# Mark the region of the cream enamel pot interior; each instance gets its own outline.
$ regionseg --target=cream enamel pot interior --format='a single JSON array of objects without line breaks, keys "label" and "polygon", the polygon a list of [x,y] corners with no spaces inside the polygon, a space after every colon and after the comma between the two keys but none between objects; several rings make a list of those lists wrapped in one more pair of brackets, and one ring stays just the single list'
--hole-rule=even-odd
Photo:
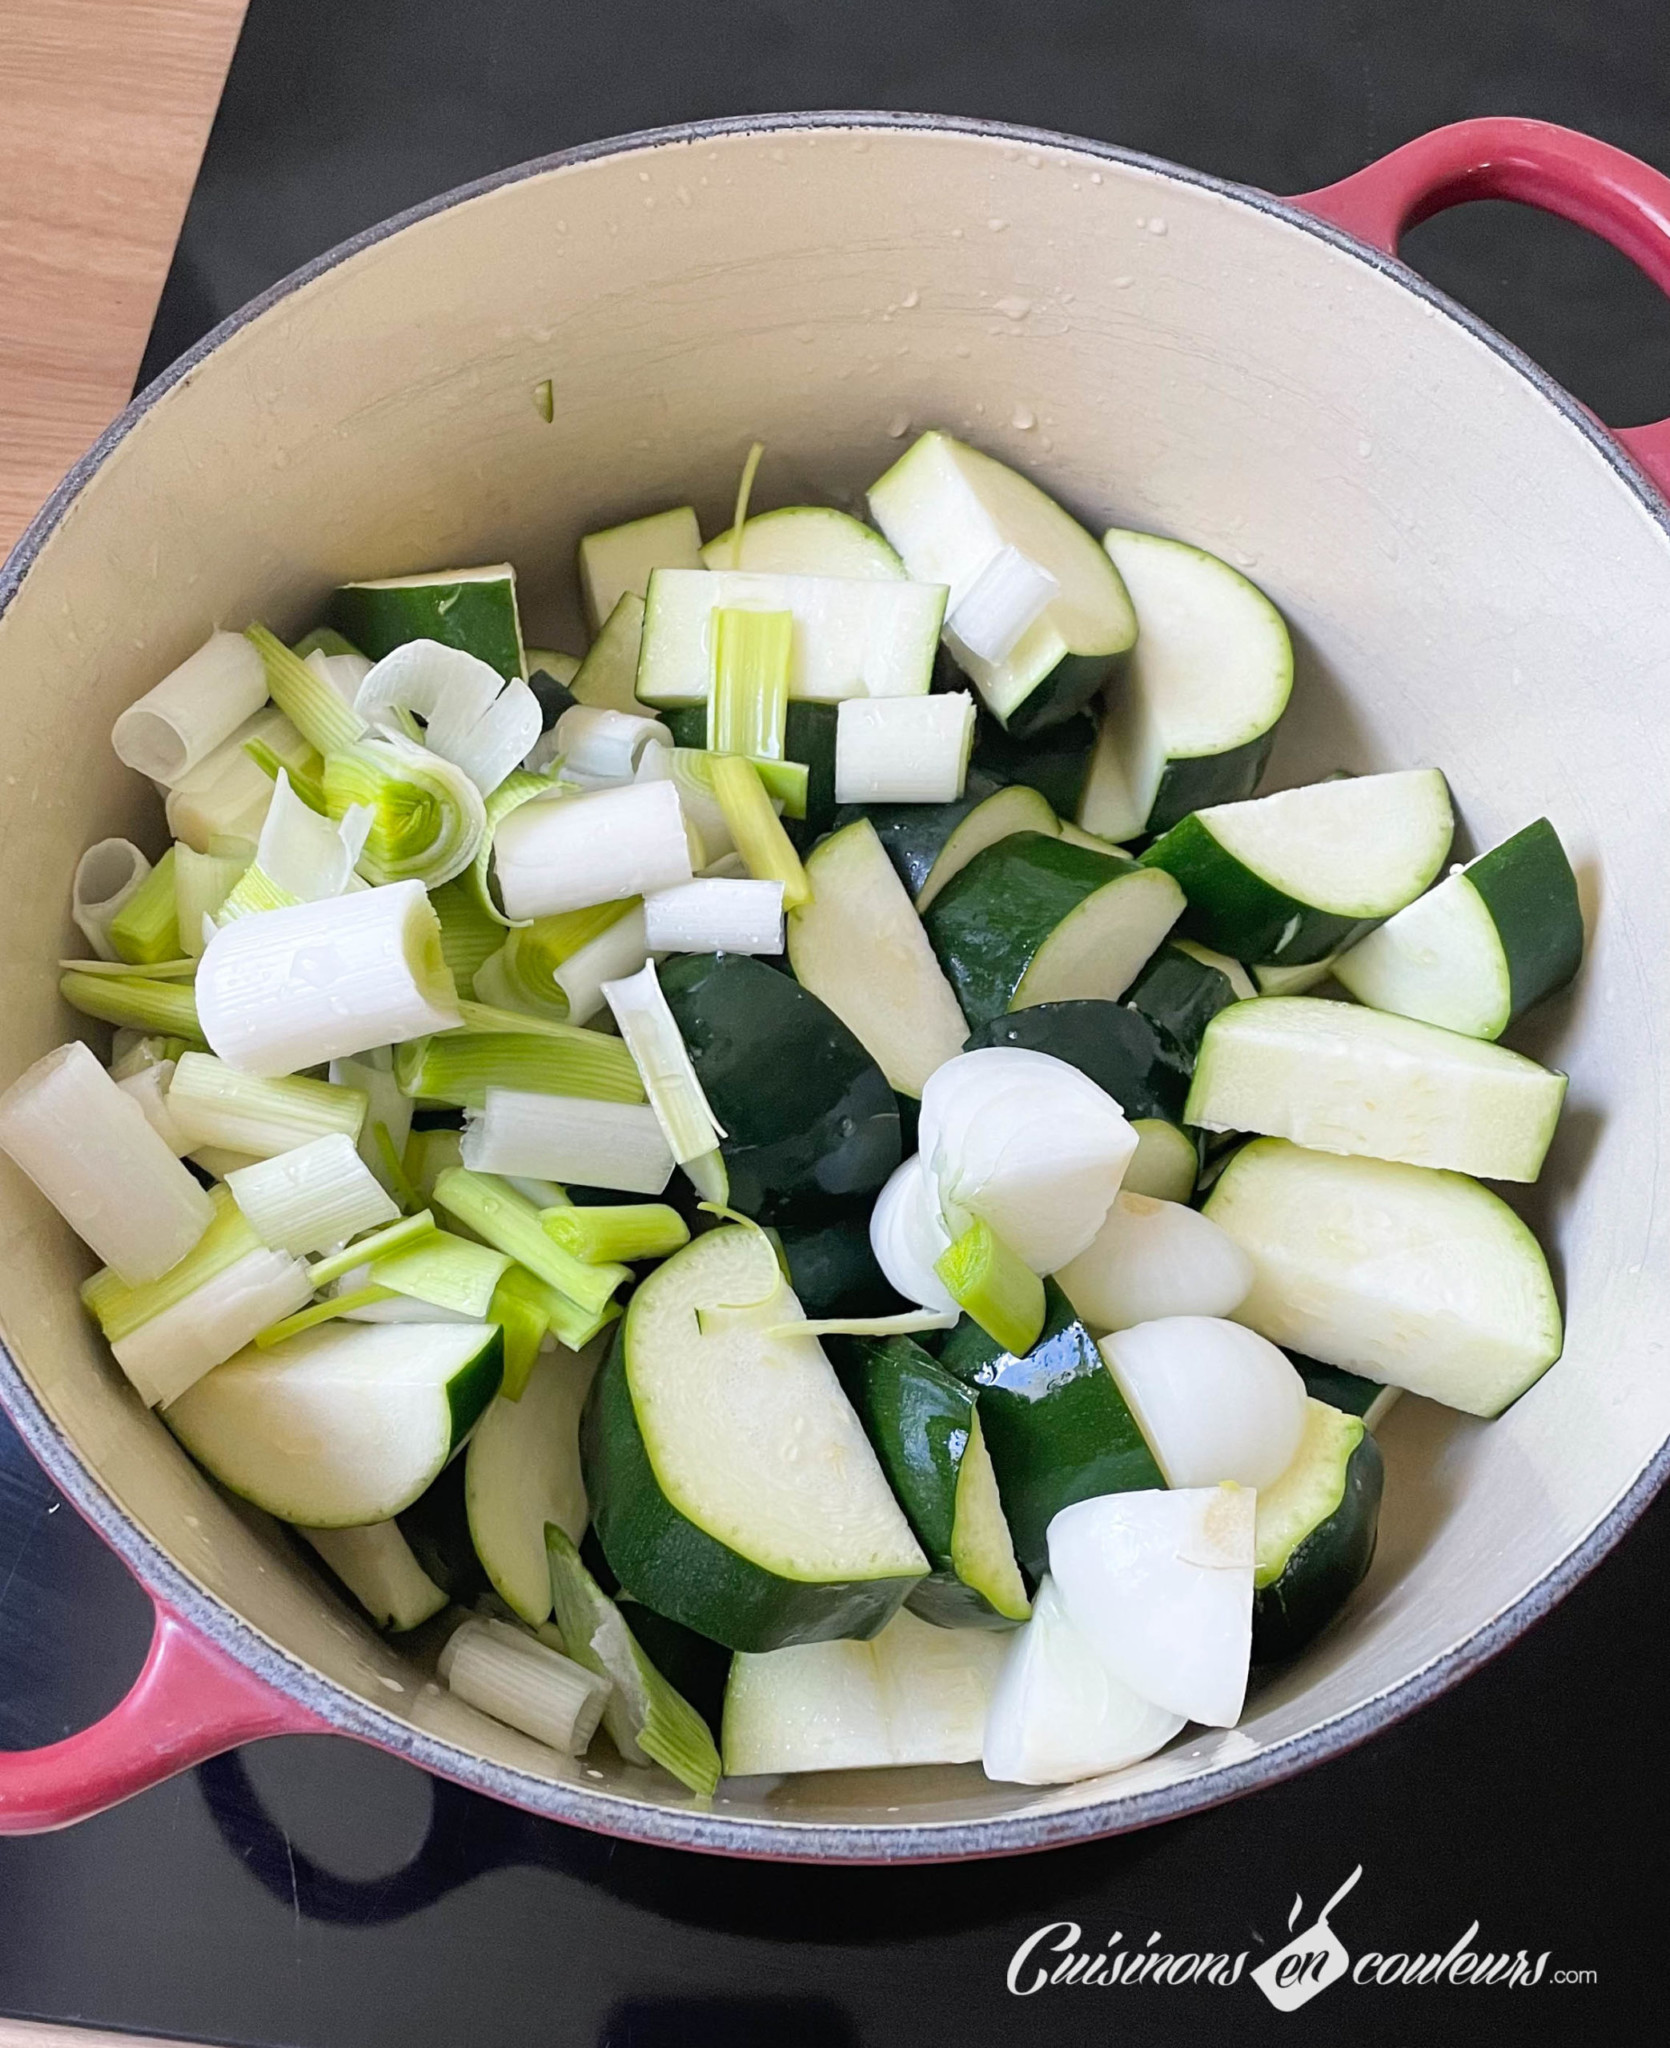
[{"label": "cream enamel pot interior", "polygon": [[[1670,183],[1601,145],[1525,122],[1442,130],[1301,207],[1087,142],[947,120],[848,114],[741,122],[637,137],[529,166],[442,200],[327,257],[230,322],[130,408],[30,529],[0,588],[5,761],[3,1082],[77,1027],[54,990],[75,857],[112,830],[158,842],[160,809],[109,750],[113,717],[218,624],[305,628],[335,581],[452,561],[515,561],[531,642],[574,644],[573,546],[583,530],[688,498],[715,531],[752,438],[768,444],[765,501],[853,504],[916,429],[939,424],[1028,469],[1098,529],[1111,521],[1182,535],[1248,569],[1293,624],[1300,677],[1273,768],[1280,783],[1342,767],[1443,766],[1476,847],[1547,812],[1579,864],[1593,939],[1585,977],[1515,1040],[1571,1072],[1570,1108],[1530,1214],[1552,1250],[1569,1317],[1567,1356],[1503,1420],[1484,1425],[1407,1398],[1386,1422],[1387,1494],[1378,1561],[1341,1626],[1254,1695],[1240,1729],[1196,1734],[1119,1778],[1042,1792],[988,1784],[974,1767],[725,1785],[710,1809],[656,1774],[566,1761],[450,1699],[298,1565],[280,1532],[218,1495],[129,1391],[78,1310],[85,1251],[9,1164],[0,1175],[0,1394],[47,1470],[159,1601],[159,1632],[140,1684],[105,1723],[51,1750],[0,1758],[0,1830],[60,1825],[249,1736],[306,1728],[351,1733],[510,1802],[605,1832],[729,1853],[877,1861],[1000,1853],[1117,1831],[1205,1806],[1337,1752],[1451,1683],[1539,1615],[1616,1540],[1664,1476],[1670,1420],[1668,1219],[1658,1209],[1670,971],[1663,850],[1670,753],[1670,538],[1665,507],[1620,444],[1506,344],[1392,260],[1399,226],[1456,198],[1500,191],[1585,219],[1670,278]],[[1662,428],[1634,436],[1635,461],[1670,474]],[[541,420],[532,390],[551,378],[555,419]]]}]

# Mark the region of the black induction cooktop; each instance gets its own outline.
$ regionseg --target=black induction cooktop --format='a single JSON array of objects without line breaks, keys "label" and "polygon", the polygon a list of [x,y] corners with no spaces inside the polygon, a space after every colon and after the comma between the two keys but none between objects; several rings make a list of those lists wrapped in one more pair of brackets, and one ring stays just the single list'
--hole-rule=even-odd
[{"label": "black induction cooktop", "polygon": [[[0,2012],[296,2048],[740,2047],[989,2042],[1634,2042],[1663,2034],[1662,1933],[1670,1504],[1662,1503],[1550,1620],[1447,1698],[1347,1757],[1233,1806],[1124,1839],[1021,1860],[901,1872],[741,1866],[607,1842],[511,1812],[344,1740],[278,1740],[223,1758],[70,1832],[0,1845]],[[1280,192],[1313,189],[1431,125],[1487,111],[1534,115],[1585,128],[1670,169],[1670,13],[1659,0],[1402,0],[897,0],[597,1],[254,0],[147,354],[147,377],[255,291],[344,236],[449,185],[588,138],[702,116],[816,106],[927,108],[1055,127],[1116,141]],[[1405,253],[1619,424],[1670,411],[1670,309],[1621,257],[1561,222],[1485,204],[1417,229]],[[149,1606],[0,1423],[0,1746],[55,1740],[111,1706],[143,1658]],[[1471,1951],[1547,1958],[1529,1988],[1341,1985],[1294,2015],[1267,2005],[1248,1975],[1361,1866],[1332,1923],[1353,1958]],[[1239,1982],[1029,1990],[1061,1945],[1245,1958]]]}]

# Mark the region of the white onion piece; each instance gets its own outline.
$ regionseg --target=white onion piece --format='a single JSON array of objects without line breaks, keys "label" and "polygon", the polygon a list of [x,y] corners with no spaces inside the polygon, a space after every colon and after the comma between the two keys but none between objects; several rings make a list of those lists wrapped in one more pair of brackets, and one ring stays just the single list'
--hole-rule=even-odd
[{"label": "white onion piece", "polygon": [[987,1714],[982,1761],[986,1776],[997,1781],[1030,1784],[1067,1783],[1117,1770],[1148,1757],[1167,1743],[1184,1727],[1184,1717],[1141,1698],[1110,1666],[1091,1637],[1073,1623],[1053,1579],[1046,1575],[1037,1591],[1030,1620],[1014,1634]]},{"label": "white onion piece", "polygon": [[1226,1317],[1246,1298],[1255,1275],[1252,1261],[1242,1248],[1207,1217],[1183,1204],[1130,1193],[1122,1189],[1092,1245],[1055,1275],[1079,1315],[1094,1331],[1121,1330],[1162,1318],[1181,1316]]},{"label": "white onion piece", "polygon": [[1141,1491],[1101,1496],[1074,1504],[1055,1515],[1048,1530],[1049,1566],[1068,1615],[1123,1683],[1157,1706],[1208,1726],[1232,1727],[1241,1715],[1250,1663],[1256,1496],[1249,1488],[1215,1487],[1172,1491]]},{"label": "white onion piece", "polygon": [[1074,1067],[1049,1055],[1020,1048],[994,1047],[957,1055],[930,1075],[922,1095],[919,1141],[947,1228],[958,1233],[978,1216],[1037,1274],[1052,1274],[1086,1250],[1101,1229],[1137,1145],[1137,1136],[1114,1100]]},{"label": "white onion piece", "polygon": [[870,1217],[870,1238],[873,1253],[890,1285],[905,1298],[940,1313],[957,1313],[957,1304],[934,1269],[935,1261],[949,1248],[951,1240],[939,1215],[937,1200],[919,1154],[911,1156],[896,1169],[877,1197]]},{"label": "white onion piece", "polygon": [[1304,1430],[1307,1396],[1302,1378],[1276,1345],[1238,1324],[1202,1316],[1175,1316],[1126,1329],[1101,1339],[1100,1349],[1171,1487],[1206,1488],[1228,1482],[1260,1489],[1272,1485],[1292,1462]]}]

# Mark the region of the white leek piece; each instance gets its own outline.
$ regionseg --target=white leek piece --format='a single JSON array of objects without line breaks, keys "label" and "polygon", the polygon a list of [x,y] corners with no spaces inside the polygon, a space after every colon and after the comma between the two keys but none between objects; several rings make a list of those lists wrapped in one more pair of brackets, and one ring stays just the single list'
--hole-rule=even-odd
[{"label": "white leek piece", "polygon": [[462,769],[485,797],[516,768],[541,735],[542,720],[537,699],[520,676],[507,682],[487,663],[465,651],[428,639],[420,639],[400,644],[366,671],[353,702],[362,719],[385,729],[395,711],[407,711],[425,720],[425,746]]},{"label": "white leek piece", "polygon": [[1225,1317],[1231,1315],[1251,1289],[1255,1266],[1245,1251],[1207,1217],[1181,1203],[1133,1194],[1122,1188],[1093,1244],[1055,1275],[1077,1312],[1093,1331],[1121,1330],[1161,1318],[1182,1316]]},{"label": "white leek piece", "polygon": [[952,598],[945,621],[945,635],[980,660],[994,665],[1003,663],[1029,629],[1060,594],[1059,582],[1046,569],[1010,544],[998,548]]},{"label": "white leek piece", "polygon": [[328,1078],[332,1084],[364,1092],[368,1105],[358,1140],[358,1154],[379,1182],[392,1193],[401,1193],[397,1178],[403,1183],[403,1173],[397,1173],[411,1129],[414,1102],[398,1086],[392,1047],[372,1048],[358,1057],[333,1059],[329,1064]]},{"label": "white leek piece", "polygon": [[482,1712],[567,1755],[582,1755],[596,1730],[609,1694],[610,1684],[521,1630],[499,1622],[472,1620],[461,1625],[448,1640],[437,1663],[438,1675],[453,1693]]},{"label": "white leek piece", "polygon": [[273,777],[253,758],[250,748],[287,763],[307,757],[308,749],[300,734],[279,709],[269,706],[248,719],[169,790],[165,806],[168,828],[174,838],[199,852],[229,852],[236,843],[252,852],[274,790]]},{"label": "white leek piece", "polygon": [[0,1096],[0,1145],[87,1244],[129,1285],[155,1279],[184,1257],[201,1237],[215,1214],[209,1197],[149,1123],[138,1103],[120,1089],[85,1044],[74,1040],[37,1061]]},{"label": "white leek piece", "polygon": [[982,1761],[985,1774],[995,1781],[1030,1784],[1068,1783],[1117,1770],[1148,1757],[1169,1742],[1185,1725],[1183,1717],[1142,1699],[1106,1662],[1093,1640],[1070,1619],[1052,1577],[1046,1575],[1037,1591],[1030,1620],[1012,1636],[986,1719]]},{"label": "white leek piece", "polygon": [[167,1094],[175,1066],[172,1060],[149,1064],[128,1075],[115,1077],[121,1090],[138,1104],[147,1121],[177,1158],[191,1151],[194,1142],[181,1131],[168,1107]]},{"label": "white leek piece", "polygon": [[456,993],[442,954],[440,928],[421,881],[405,881],[235,922],[218,931],[204,953],[196,981],[197,1014],[208,1043],[227,1064],[252,1075],[281,1076],[349,1054],[460,1026]]},{"label": "white leek piece", "polygon": [[[603,1006],[601,982],[640,969],[648,955],[642,941],[642,912],[635,898],[539,918],[511,930],[496,953],[477,968],[478,996],[494,1006],[561,1022],[577,1022],[567,989],[572,986],[580,993],[579,1007],[588,1018]],[[625,934],[614,934],[614,926],[630,917],[633,929]],[[570,961],[580,962],[570,973]]]},{"label": "white leek piece", "polygon": [[355,869],[374,821],[369,806],[351,805],[334,821],[321,816],[294,794],[287,770],[281,766],[257,846],[255,865],[277,887],[298,902],[313,902],[339,895],[357,883]]},{"label": "white leek piece", "polygon": [[151,871],[151,862],[133,843],[124,839],[114,838],[99,841],[85,851],[76,866],[72,887],[71,917],[101,962],[119,959],[108,932],[111,924]]},{"label": "white leek piece", "polygon": [[561,713],[554,728],[556,752],[562,757],[564,777],[589,788],[632,782],[648,749],[672,750],[672,733],[658,719],[637,717],[604,707],[578,704]]},{"label": "white leek piece", "polygon": [[129,1029],[113,1033],[109,1070],[112,1078],[119,1082],[143,1073],[152,1068],[166,1065],[171,1078],[176,1051],[169,1049],[169,1040],[159,1035],[148,1036]]},{"label": "white leek piece", "polygon": [[231,1148],[205,1145],[194,1146],[189,1155],[193,1163],[204,1171],[223,1181],[228,1173],[256,1163],[255,1155]]},{"label": "white leek piece", "polygon": [[780,953],[784,950],[783,884],[779,881],[700,878],[646,897],[643,908],[645,942],[649,952],[727,952],[752,955]]},{"label": "white leek piece", "polygon": [[969,692],[957,692],[907,698],[849,699],[838,705],[834,794],[838,803],[946,803],[962,798],[975,727],[975,705]]},{"label": "white leek piece", "polygon": [[1086,1249],[1102,1227],[1136,1147],[1136,1136],[1113,1099],[1077,1069],[1047,1054],[1016,1047],[990,1047],[958,1055],[935,1070],[924,1086],[919,1132],[920,1151],[937,1186],[944,1221],[955,1236],[978,1216],[1037,1274],[1053,1274]]},{"label": "white leek piece", "polygon": [[497,1283],[512,1262],[506,1253],[437,1228],[370,1261],[369,1282],[463,1320],[487,1320]]},{"label": "white leek piece", "polygon": [[606,984],[603,990],[622,1036],[637,1065],[653,1110],[659,1119],[675,1161],[683,1166],[712,1152],[726,1134],[713,1114],[658,980],[653,962],[632,977]]},{"label": "white leek piece", "polygon": [[353,706],[361,683],[374,665],[368,657],[358,653],[328,653],[322,648],[314,648],[304,658],[308,666],[331,687],[346,705]]},{"label": "white leek piece", "polygon": [[869,1227],[872,1250],[889,1284],[904,1297],[931,1311],[956,1316],[958,1306],[935,1269],[937,1261],[950,1249],[952,1240],[941,1219],[936,1191],[920,1155],[914,1155],[895,1169],[873,1206]]},{"label": "white leek piece", "polygon": [[268,683],[260,654],[243,635],[217,630],[206,643],[118,717],[112,732],[112,746],[124,764],[165,787],[174,786],[268,701]]},{"label": "white leek piece", "polygon": [[267,1248],[299,1255],[319,1253],[378,1224],[395,1220],[401,1211],[360,1158],[349,1135],[334,1132],[229,1173],[226,1182],[245,1217]]},{"label": "white leek piece", "polygon": [[1240,1717],[1250,1665],[1256,1495],[1247,1488],[1213,1487],[1172,1491],[1137,1491],[1099,1496],[1062,1509],[1049,1523],[1049,1567],[1070,1621],[1090,1639],[1112,1671],[1145,1700],[1205,1726],[1233,1726]]},{"label": "white leek piece", "polygon": [[147,1406],[167,1406],[251,1341],[261,1329],[300,1309],[314,1291],[308,1269],[300,1260],[280,1252],[257,1248],[209,1279],[184,1298],[110,1343],[118,1363]]},{"label": "white leek piece", "polygon": [[270,1158],[334,1132],[356,1141],[363,1125],[368,1101],[360,1091],[306,1078],[263,1079],[237,1069],[213,1055],[187,1052],[178,1060],[169,1090],[169,1111],[191,1147],[212,1146],[243,1153],[252,1158]]},{"label": "white leek piece", "polygon": [[[354,1528],[312,1529],[298,1527],[297,1531],[365,1610],[377,1627],[397,1633],[414,1628],[447,1606],[448,1594],[427,1576],[394,1520]],[[329,658],[310,655],[309,662]]]},{"label": "white leek piece", "polygon": [[662,1193],[671,1177],[675,1163],[656,1111],[648,1106],[531,1093],[489,1086],[483,1111],[471,1114],[463,1138],[463,1164],[470,1169],[510,1176],[530,1176],[649,1195]]},{"label": "white leek piece", "polygon": [[712,757],[702,749],[651,747],[644,752],[635,775],[638,782],[670,782],[675,789],[687,823],[700,837],[708,863],[734,852],[734,842],[722,808],[714,792],[711,776]]},{"label": "white leek piece", "polygon": [[649,893],[693,879],[690,850],[677,791],[669,783],[648,781],[563,799],[522,804],[499,825],[494,840],[496,871],[505,914],[512,919],[539,917]]},{"label": "white leek piece", "polygon": [[433,889],[470,869],[487,838],[487,813],[479,790],[467,771],[429,748],[393,734],[361,741],[326,758],[323,791],[327,811],[333,820],[346,821],[360,806],[369,809],[370,819],[358,858],[359,870],[374,883],[385,884],[415,878]]},{"label": "white leek piece", "polygon": [[1227,1482],[1254,1489],[1272,1485],[1290,1465],[1304,1433],[1307,1398],[1303,1380],[1281,1350],[1255,1332],[1230,1321],[1185,1314],[1145,1323],[1104,1337],[1099,1347],[1166,1479],[1173,1488],[1203,1488]]},{"label": "white leek piece", "polygon": [[232,854],[201,853],[182,842],[176,844],[174,869],[176,918],[182,954],[193,959],[200,957],[213,926],[206,933],[205,922],[214,918],[252,863],[248,852]]}]

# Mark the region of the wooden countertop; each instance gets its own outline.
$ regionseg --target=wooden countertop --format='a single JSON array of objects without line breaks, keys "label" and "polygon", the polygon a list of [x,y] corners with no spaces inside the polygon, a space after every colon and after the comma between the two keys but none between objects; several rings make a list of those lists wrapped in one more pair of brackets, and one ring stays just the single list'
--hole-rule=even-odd
[{"label": "wooden countertop", "polygon": [[8,550],[60,477],[127,402],[241,22],[246,0],[0,0],[0,554]]}]

